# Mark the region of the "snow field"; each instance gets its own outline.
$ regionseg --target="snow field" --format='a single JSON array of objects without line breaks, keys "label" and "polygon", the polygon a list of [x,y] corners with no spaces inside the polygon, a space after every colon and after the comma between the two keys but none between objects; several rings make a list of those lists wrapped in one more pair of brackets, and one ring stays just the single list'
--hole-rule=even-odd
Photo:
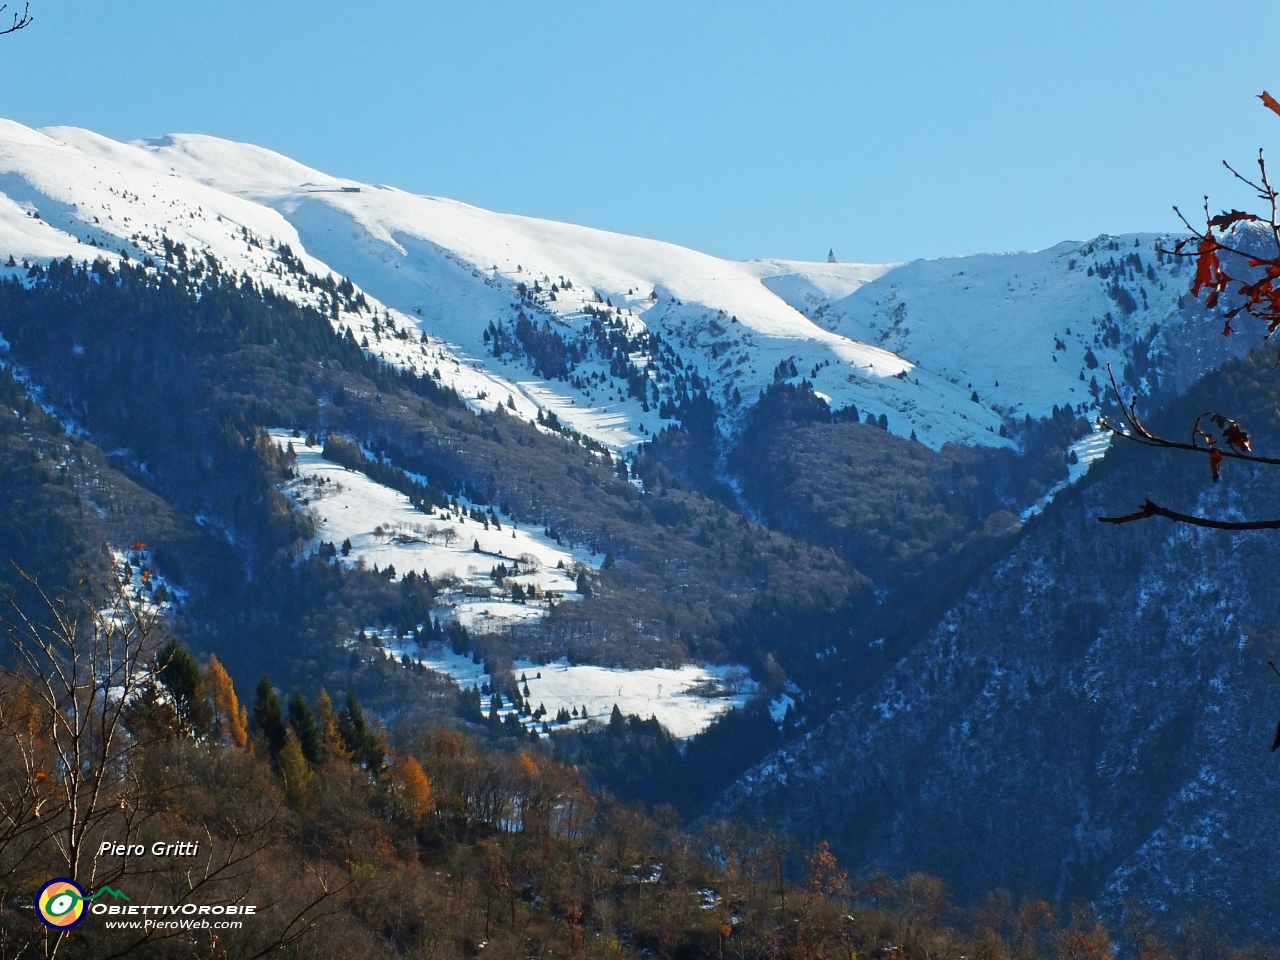
[{"label": "snow field", "polygon": [[[819,319],[829,329],[905,356],[963,390],[977,392],[980,404],[1010,418],[1046,416],[1054,405],[1097,410],[1092,379],[1105,388],[1107,363],[1112,363],[1120,379],[1128,362],[1126,347],[1177,316],[1180,298],[1187,292],[1187,273],[1175,264],[1164,263],[1157,249],[1173,246],[1172,238],[1151,233],[1058,244],[1046,250],[1014,254],[987,254],[912,262],[830,304]],[[1210,339],[1218,333],[1211,324],[1190,333],[1197,340]]]},{"label": "snow field", "polygon": [[586,707],[587,719],[607,721],[615,703],[626,717],[634,714],[646,719],[653,715],[677,739],[686,739],[695,735],[728,710],[743,707],[758,688],[743,668],[688,665],[673,669],[626,670],[584,665],[571,665],[564,659],[544,665],[522,660],[515,662],[515,675],[526,677],[530,693],[526,698],[534,708],[543,703],[553,718],[560,708]]},{"label": "snow field", "polygon": [[[77,128],[52,128],[39,132],[0,119],[0,272],[25,277],[24,260],[39,262],[70,256],[81,262],[103,258],[118,264],[123,249],[136,261],[148,256],[164,262],[163,238],[185,245],[193,262],[212,254],[224,272],[236,271],[304,306],[321,307],[317,292],[298,287],[292,277],[280,269],[275,246],[286,243],[308,271],[322,278],[333,273],[328,266],[308,253],[295,229],[276,210],[217,190],[207,178],[187,179],[153,150],[116,142]],[[370,314],[342,314],[335,325],[351,325],[358,340],[367,333],[371,351],[398,365],[423,373],[439,368],[441,384],[452,387],[475,409],[488,410],[512,396],[515,415],[534,421],[539,408],[511,383],[477,369],[462,353],[438,342],[424,345],[414,319],[397,313],[398,327],[414,330],[414,344],[373,334]],[[387,307],[366,294],[370,307],[380,312]],[[8,256],[14,257],[15,267],[7,267]]]},{"label": "snow field", "polygon": [[[491,321],[510,321],[522,309],[516,287],[521,283],[559,290],[541,299],[532,319],[576,331],[586,324],[584,306],[605,303],[635,330],[650,329],[671,340],[677,326],[704,325],[708,317],[731,318],[736,330],[681,345],[685,369],[696,366],[722,404],[736,386],[747,403],[772,382],[775,366],[789,360],[801,371],[818,370],[834,404],[888,414],[891,431],[905,435],[916,429],[922,441],[936,448],[949,440],[1000,446],[999,417],[970,404],[968,392],[927,372],[906,378],[914,364],[877,346],[852,340],[815,323],[791,302],[845,295],[890,269],[886,266],[778,261],[729,262],[670,244],[560,223],[489,212],[453,201],[335,179],[263,149],[202,136],[177,135],[130,145],[182,177],[273,209],[288,220],[309,252],[356,282],[363,290],[447,345],[461,368],[480,366],[496,380],[516,380],[483,347],[481,335]],[[665,425],[640,403],[625,398],[601,412],[570,384],[545,380],[536,386],[560,398],[556,416],[618,452],[625,452]],[[458,387],[468,402],[489,400],[494,394],[478,382]],[[531,390],[509,389],[520,407],[519,393],[536,403]]]},{"label": "snow field", "polygon": [[[782,287],[781,273],[798,278],[791,285],[811,291],[851,289],[879,268],[851,265],[728,262],[669,244],[568,225],[492,213],[451,201],[382,188],[317,193],[312,187],[263,176],[241,194],[278,209],[297,228],[307,248],[381,300],[498,376],[505,364],[485,351],[480,337],[490,322],[510,323],[520,311],[570,337],[590,322],[584,308],[604,303],[635,332],[647,329],[678,340],[686,369],[696,367],[710,383],[716,402],[725,403],[735,385],[748,401],[771,383],[778,363],[791,360],[801,370],[828,370],[824,387],[839,407],[851,403],[891,414],[891,431],[908,434],[915,424],[931,446],[951,439],[1000,446],[999,418],[972,408],[967,393],[929,374],[901,380],[913,364],[876,346],[856,342],[813,323],[763,281]],[[626,452],[664,425],[656,411],[626,397],[602,412],[588,399],[585,412],[563,410],[566,401],[575,408],[587,398],[569,383],[542,380],[540,389],[560,396],[557,416],[618,452]],[[716,316],[735,327],[724,334],[682,339],[680,327],[705,328]],[[518,297],[517,284],[559,289],[540,299],[536,311]],[[192,170],[217,182],[221,170],[209,163]]]},{"label": "snow field", "polygon": [[[551,722],[551,730],[609,720],[615,703],[625,716],[655,717],[677,740],[692,738],[729,710],[743,707],[760,689],[741,666],[694,666],[634,670],[570,664],[563,659],[543,665],[529,660],[514,660],[514,673],[521,689],[528,688],[527,700],[533,710],[545,705],[547,721],[553,721],[560,709],[577,713],[568,725]],[[464,689],[479,688],[488,680],[483,666],[443,645],[433,644],[421,649],[414,641],[396,638],[390,630],[377,635],[386,655],[398,660],[407,655],[411,661],[448,676]],[[520,722],[542,734],[542,725],[525,716]],[[508,702],[499,712],[503,717],[516,711]],[[483,712],[488,715],[489,697],[482,697]],[[775,712],[775,720],[785,714],[786,702],[781,703],[781,713]]]},{"label": "snow field", "polygon": [[[296,507],[310,511],[318,530],[312,549],[327,541],[340,548],[347,539],[352,544],[349,556],[338,555],[337,561],[349,566],[361,563],[384,570],[392,565],[399,577],[411,570],[429,577],[442,590],[439,597],[447,619],[457,619],[470,630],[482,632],[505,623],[536,620],[546,615],[552,603],[575,599],[577,569],[597,567],[589,551],[582,548],[567,549],[542,534],[501,521],[476,521],[465,513],[476,506],[459,497],[456,506],[425,514],[417,510],[405,495],[354,471],[323,459],[321,445],[307,446],[305,437],[295,438],[291,430],[273,429],[270,435],[281,449],[294,448],[297,476],[282,487]],[[510,571],[500,585],[491,578],[491,571],[501,563]],[[520,601],[512,598],[512,587],[517,586],[530,598]]]}]

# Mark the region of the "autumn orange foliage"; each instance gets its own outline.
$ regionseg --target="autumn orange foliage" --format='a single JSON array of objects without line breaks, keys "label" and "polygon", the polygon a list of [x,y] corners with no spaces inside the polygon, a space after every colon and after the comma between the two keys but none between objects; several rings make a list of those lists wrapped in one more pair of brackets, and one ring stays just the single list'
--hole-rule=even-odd
[{"label": "autumn orange foliage", "polygon": [[203,678],[213,709],[214,734],[226,745],[244,749],[248,741],[247,711],[238,701],[231,678],[216,656],[211,654],[203,670]]}]

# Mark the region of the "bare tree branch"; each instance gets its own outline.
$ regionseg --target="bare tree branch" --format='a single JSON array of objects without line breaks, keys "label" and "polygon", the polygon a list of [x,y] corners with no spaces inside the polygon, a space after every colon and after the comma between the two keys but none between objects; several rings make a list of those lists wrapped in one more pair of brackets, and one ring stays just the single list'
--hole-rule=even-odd
[{"label": "bare tree branch", "polygon": [[[1204,413],[1197,417],[1192,429],[1190,442],[1174,441],[1154,433],[1146,427],[1136,411],[1136,396],[1126,405],[1116,382],[1112,368],[1108,363],[1107,368],[1112,390],[1128,429],[1122,428],[1100,417],[1099,426],[1116,436],[1144,446],[1200,453],[1210,458],[1214,482],[1218,480],[1218,467],[1223,460],[1230,459],[1268,465],[1280,465],[1280,458],[1259,456],[1248,452],[1248,436],[1235,421],[1218,414]],[[1146,498],[1137,512],[1118,517],[1097,517],[1101,523],[1120,524],[1159,517],[1206,528],[1238,531],[1268,529],[1280,529],[1280,519],[1252,521],[1231,521],[1215,520],[1178,512],[1161,506]],[[1200,426],[1207,417],[1223,425],[1228,432],[1223,436],[1231,439],[1235,430],[1235,443],[1245,449],[1234,448],[1230,443],[1221,445]],[[1208,442],[1203,445],[1198,441],[1203,437]]]},{"label": "bare tree branch", "polygon": [[[21,14],[13,13],[13,22],[11,26],[4,29],[0,29],[0,36],[7,35],[18,31],[28,26],[32,23],[34,18],[29,14],[29,2],[24,5],[24,9]],[[0,14],[7,8],[7,3],[0,5]]]},{"label": "bare tree branch", "polygon": [[1227,521],[1204,518],[1171,510],[1155,503],[1148,498],[1144,500],[1140,508],[1137,512],[1119,517],[1097,517],[1100,522],[1114,524],[1121,524],[1158,517],[1163,517],[1177,522],[1214,529],[1238,531],[1269,529],[1280,529],[1280,519],[1252,521]]}]

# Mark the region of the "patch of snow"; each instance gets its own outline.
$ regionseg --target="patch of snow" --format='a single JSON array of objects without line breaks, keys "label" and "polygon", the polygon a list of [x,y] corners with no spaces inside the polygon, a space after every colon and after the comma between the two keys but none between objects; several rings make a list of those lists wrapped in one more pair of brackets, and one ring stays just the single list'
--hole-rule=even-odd
[{"label": "patch of snow", "polygon": [[770,702],[769,709],[771,716],[776,724],[781,726],[785,718],[788,709],[794,706],[795,702],[793,698],[787,694],[783,694]]},{"label": "patch of snow", "polygon": [[1086,475],[1092,464],[1104,457],[1111,444],[1112,436],[1111,431],[1099,428],[1068,446],[1068,477],[1056,484],[1040,499],[1020,513],[1020,521],[1025,522],[1043,511],[1060,492]]},{"label": "patch of snow", "polygon": [[[395,569],[397,577],[412,571],[429,577],[439,587],[444,619],[457,619],[470,630],[484,631],[510,623],[544,618],[553,603],[575,599],[577,570],[598,566],[586,548],[567,549],[537,530],[522,529],[505,521],[477,521],[466,514],[477,506],[459,496],[457,506],[421,513],[404,494],[373,481],[366,475],[323,459],[323,446],[307,446],[305,437],[294,438],[291,430],[273,429],[270,435],[281,449],[294,448],[297,476],[282,488],[297,508],[309,511],[317,525],[312,551],[326,541],[339,548],[349,539],[351,551],[334,559],[341,564]],[[490,574],[499,563],[507,567],[508,575],[498,584]],[[516,601],[512,595],[516,586],[529,598]]]},{"label": "patch of snow", "polygon": [[515,674],[526,676],[530,692],[528,699],[534,707],[544,703],[553,718],[561,706],[569,709],[586,707],[588,720],[608,721],[615,703],[624,716],[637,715],[645,719],[653,716],[678,739],[686,739],[699,733],[722,714],[744,705],[759,689],[743,667],[686,665],[678,668],[652,668],[644,670],[630,670],[584,665],[571,665],[564,659],[543,665],[523,660],[515,661]]},{"label": "patch of snow", "polygon": [[[553,720],[560,709],[579,712],[570,725],[609,721],[615,703],[624,716],[655,717],[676,739],[694,737],[727,711],[744,706],[760,689],[743,667],[734,665],[708,666],[685,665],[680,667],[633,670],[567,663],[565,659],[545,664],[523,659],[514,661],[513,671],[521,688],[528,687],[527,700],[534,710],[545,705],[547,720]],[[487,680],[484,667],[442,645],[431,644],[421,647],[411,640],[395,638],[391,631],[383,631],[378,638],[387,655],[399,660],[402,656],[452,678],[460,687],[480,689]],[[541,732],[541,726],[525,716],[521,722]],[[509,704],[500,714],[514,712]],[[553,732],[564,725],[551,723]]]}]

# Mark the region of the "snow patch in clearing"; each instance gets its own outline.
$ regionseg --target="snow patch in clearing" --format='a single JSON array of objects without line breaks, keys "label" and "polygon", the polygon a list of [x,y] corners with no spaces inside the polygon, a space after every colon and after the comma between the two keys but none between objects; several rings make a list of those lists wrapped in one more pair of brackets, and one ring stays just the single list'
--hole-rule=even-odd
[{"label": "snow patch in clearing", "polygon": [[[547,721],[553,721],[561,708],[576,715],[568,725],[575,726],[594,721],[608,722],[615,703],[624,716],[655,717],[676,739],[687,739],[705,730],[717,718],[735,708],[742,708],[760,689],[744,667],[736,665],[708,666],[687,665],[679,667],[636,670],[571,664],[564,658],[544,665],[530,660],[514,660],[513,672],[532,709],[545,706]],[[385,654],[397,660],[407,655],[410,661],[450,677],[464,689],[480,689],[488,680],[483,666],[439,643],[420,646],[412,640],[396,638],[390,631],[383,631],[377,636]],[[526,716],[520,720],[530,729],[543,730]],[[564,729],[566,725],[550,722],[550,730]],[[501,716],[514,711],[509,704],[500,711]],[[487,699],[483,705],[486,715],[489,707]]]},{"label": "snow patch in clearing", "polygon": [[721,715],[735,708],[742,708],[758,689],[743,667],[686,665],[678,668],[653,668],[645,670],[628,670],[585,665],[572,665],[562,659],[545,665],[523,660],[515,661],[515,674],[526,676],[530,693],[527,699],[536,708],[543,703],[552,718],[562,706],[567,709],[586,707],[587,719],[608,721],[615,703],[624,716],[637,715],[644,719],[654,716],[677,739],[687,739],[702,731]]},{"label": "snow patch in clearing", "polygon": [[[322,445],[310,446],[290,430],[273,429],[270,436],[283,450],[292,445],[297,476],[282,487],[296,507],[310,512],[318,531],[310,549],[316,552],[325,541],[339,548],[350,540],[350,555],[334,558],[345,566],[394,567],[397,577],[411,571],[427,576],[441,589],[438,597],[444,620],[458,620],[470,630],[483,632],[507,623],[538,620],[548,613],[552,604],[576,598],[576,574],[581,567],[594,568],[592,554],[584,548],[567,549],[542,533],[497,520],[478,521],[466,514],[477,506],[459,496],[456,507],[420,512],[404,494],[375,482],[366,475],[323,459]],[[498,583],[490,573],[501,564],[509,573]],[[517,586],[526,599],[513,598]]]}]

